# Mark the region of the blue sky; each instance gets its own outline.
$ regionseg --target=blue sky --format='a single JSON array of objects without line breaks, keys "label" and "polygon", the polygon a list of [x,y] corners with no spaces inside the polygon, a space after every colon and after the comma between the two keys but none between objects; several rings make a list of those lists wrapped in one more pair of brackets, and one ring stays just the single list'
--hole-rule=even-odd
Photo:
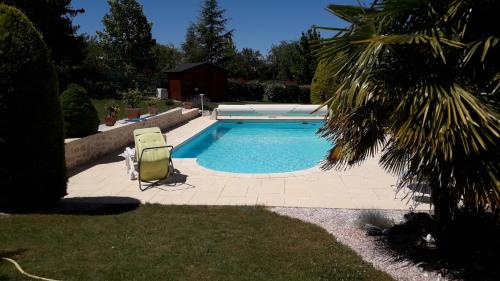
[{"label": "blue sky", "polygon": [[[266,54],[270,46],[284,40],[294,40],[299,38],[302,31],[306,31],[312,24],[327,26],[342,26],[346,24],[325,10],[326,6],[331,3],[342,4],[356,4],[357,0],[219,0],[219,5],[226,10],[226,15],[230,20],[227,27],[235,29],[234,38],[236,44],[239,49],[246,47],[257,49]],[[172,43],[178,47],[184,39],[186,29],[190,22],[196,21],[202,0],[139,0],[149,21],[153,23],[153,36],[158,42],[163,44]],[[94,35],[96,31],[102,29],[101,19],[108,11],[108,5],[106,0],[72,0],[73,8],[84,8],[86,12],[77,16],[74,20],[75,24],[80,25],[79,32]]]}]

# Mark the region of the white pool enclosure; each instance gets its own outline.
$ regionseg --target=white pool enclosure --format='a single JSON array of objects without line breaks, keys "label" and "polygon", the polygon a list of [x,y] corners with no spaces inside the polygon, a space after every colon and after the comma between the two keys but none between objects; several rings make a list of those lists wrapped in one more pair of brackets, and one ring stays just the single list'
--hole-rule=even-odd
[{"label": "white pool enclosure", "polygon": [[243,105],[219,105],[216,111],[217,118],[246,117],[297,117],[295,118],[306,117],[323,118],[327,115],[328,111],[327,107],[325,106],[319,109],[320,105],[287,104],[247,104]]}]

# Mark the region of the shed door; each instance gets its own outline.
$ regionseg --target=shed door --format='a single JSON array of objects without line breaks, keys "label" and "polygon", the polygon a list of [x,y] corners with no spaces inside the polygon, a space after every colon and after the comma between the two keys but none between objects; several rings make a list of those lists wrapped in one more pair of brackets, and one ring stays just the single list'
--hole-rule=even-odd
[{"label": "shed door", "polygon": [[174,99],[178,101],[182,101],[181,82],[181,80],[171,80],[169,81],[170,85],[170,98]]}]

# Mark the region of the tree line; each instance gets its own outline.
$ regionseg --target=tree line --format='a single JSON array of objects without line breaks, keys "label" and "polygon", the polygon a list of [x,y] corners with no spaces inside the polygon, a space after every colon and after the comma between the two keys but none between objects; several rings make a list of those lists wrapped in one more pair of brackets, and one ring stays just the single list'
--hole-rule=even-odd
[{"label": "tree line", "polygon": [[73,24],[73,18],[86,11],[73,8],[70,0],[44,1],[0,0],[23,11],[34,24],[44,37],[56,66],[61,90],[71,83],[76,83],[85,87],[92,96],[113,96],[127,89],[138,88],[147,93],[153,93],[157,87],[167,87],[166,71],[183,63],[207,61],[227,69],[229,77],[242,80],[252,80],[267,81],[271,80],[292,81],[298,84],[310,84],[316,67],[316,63],[311,50],[311,42],[320,38],[320,33],[310,30],[302,33],[298,41],[283,41],[271,46],[269,53],[265,55],[258,50],[247,48],[237,49],[233,39],[234,29],[229,28],[225,10],[219,6],[217,0],[202,0],[199,16],[186,30],[185,40],[180,47],[169,44],[160,44],[152,36],[152,24],[145,15],[141,4],[136,0],[108,0],[109,10],[102,19],[103,29],[94,35],[78,34],[78,26]]}]

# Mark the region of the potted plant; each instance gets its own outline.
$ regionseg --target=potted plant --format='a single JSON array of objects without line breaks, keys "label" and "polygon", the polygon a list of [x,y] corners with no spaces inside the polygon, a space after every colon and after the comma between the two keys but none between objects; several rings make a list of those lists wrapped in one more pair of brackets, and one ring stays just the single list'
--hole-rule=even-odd
[{"label": "potted plant", "polygon": [[104,121],[106,126],[114,126],[115,122],[116,123],[118,116],[118,114],[120,110],[117,104],[110,102],[105,105],[105,109],[107,113],[107,116],[106,116]]},{"label": "potted plant", "polygon": [[139,118],[141,114],[141,110],[139,106],[139,105],[142,100],[142,96],[141,92],[137,89],[131,89],[125,92],[124,92],[122,97],[123,99],[124,104],[127,106],[126,110],[126,114],[128,119],[132,119]]},{"label": "potted plant", "polygon": [[155,98],[154,98],[147,101],[148,109],[148,113],[152,116],[157,115],[159,110],[158,104],[159,106],[160,100]]}]

